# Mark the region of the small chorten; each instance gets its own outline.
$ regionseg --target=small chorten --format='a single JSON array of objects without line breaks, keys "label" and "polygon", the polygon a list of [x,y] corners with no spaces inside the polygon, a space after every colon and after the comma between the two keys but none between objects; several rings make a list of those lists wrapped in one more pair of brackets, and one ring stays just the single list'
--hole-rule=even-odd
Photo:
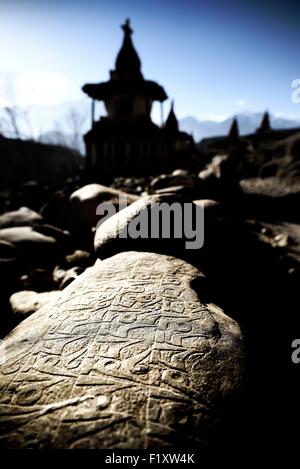
[{"label": "small chorten", "polygon": [[231,125],[228,135],[228,138],[231,140],[235,140],[239,139],[239,130],[237,118],[234,118]]},{"label": "small chorten", "polygon": [[261,133],[265,133],[271,131],[270,119],[268,111],[266,111],[263,115],[259,128],[258,127],[257,132]]},{"label": "small chorten", "polygon": [[174,100],[172,100],[171,105],[170,111],[165,123],[165,126],[166,130],[173,133],[177,133],[178,131],[178,121],[174,111]]}]

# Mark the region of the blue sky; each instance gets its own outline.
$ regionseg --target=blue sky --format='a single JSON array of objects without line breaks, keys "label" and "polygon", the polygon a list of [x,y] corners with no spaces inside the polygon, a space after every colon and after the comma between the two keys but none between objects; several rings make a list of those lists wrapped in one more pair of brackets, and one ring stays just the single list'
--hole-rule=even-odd
[{"label": "blue sky", "polygon": [[[99,82],[107,79],[122,41],[121,23],[130,16],[134,31],[133,40],[143,64],[142,68],[145,78],[152,79],[163,85],[169,97],[175,99],[175,108],[179,119],[190,114],[198,119],[221,118],[246,110],[259,111],[269,109],[274,114],[300,119],[300,104],[293,104],[291,98],[291,82],[300,76],[300,2],[278,2],[267,0],[262,3],[257,1],[232,1],[122,0],[86,0],[82,1],[60,0],[45,1],[39,0],[0,0],[0,106],[13,98],[19,105],[58,105],[66,101],[77,101],[84,98],[80,87],[87,82]],[[170,105],[165,104],[165,114]]]}]

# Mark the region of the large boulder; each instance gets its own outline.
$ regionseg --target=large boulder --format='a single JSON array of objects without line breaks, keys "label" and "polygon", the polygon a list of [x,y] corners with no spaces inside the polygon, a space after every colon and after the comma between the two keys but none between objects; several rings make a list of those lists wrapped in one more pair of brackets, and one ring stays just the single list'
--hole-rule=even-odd
[{"label": "large boulder", "polygon": [[85,225],[93,228],[98,222],[100,217],[96,214],[97,207],[101,204],[113,204],[118,210],[120,198],[126,198],[128,205],[140,198],[135,195],[126,193],[113,188],[97,184],[89,184],[77,190],[71,194],[70,199],[71,204],[75,218],[80,225]]},{"label": "large boulder", "polygon": [[41,215],[27,207],[22,207],[17,210],[7,212],[1,215],[0,216],[0,229],[11,227],[24,226],[32,226],[43,221],[43,219]]},{"label": "large boulder", "polygon": [[239,393],[242,379],[243,360],[241,335],[238,325],[217,307],[203,303],[201,287],[201,273],[192,265],[173,257],[151,253],[126,252],[96,264],[90,268],[62,292],[55,305],[44,307],[20,323],[2,343],[2,365],[0,369],[0,445],[5,448],[144,448],[170,445],[204,448],[217,427],[224,417],[232,407]]},{"label": "large boulder", "polygon": [[[190,219],[184,218],[188,211],[187,206],[192,209],[194,223],[196,212],[198,217],[199,224],[203,226],[203,220],[201,216],[203,209],[192,203],[190,204],[185,204],[182,198],[174,194],[157,194],[143,197],[128,207],[102,222],[97,228],[94,241],[94,245],[97,256],[101,259],[108,257],[119,252],[129,250],[150,251],[175,255],[181,255],[185,250],[186,244],[192,237],[186,236],[188,225],[192,225]],[[201,236],[200,232],[201,226],[198,226],[198,234],[195,230],[195,236],[200,240]]]},{"label": "large boulder", "polygon": [[57,239],[53,236],[43,234],[37,231],[32,227],[27,226],[25,227],[16,227],[0,229],[0,240],[10,244],[14,247],[18,257],[32,262],[47,260],[53,260],[59,255],[61,247]]}]

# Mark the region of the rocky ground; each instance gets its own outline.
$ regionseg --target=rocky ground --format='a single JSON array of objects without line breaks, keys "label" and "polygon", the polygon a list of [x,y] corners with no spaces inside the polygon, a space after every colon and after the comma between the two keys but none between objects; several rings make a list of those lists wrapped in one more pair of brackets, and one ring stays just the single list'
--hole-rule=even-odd
[{"label": "rocky ground", "polygon": [[[259,179],[238,183],[226,158],[221,158],[199,175],[180,170],[154,178],[118,178],[110,187],[94,184],[82,187],[79,179],[69,181],[42,203],[36,198],[36,187],[31,191],[26,186],[26,198],[19,193],[17,199],[8,190],[1,196],[3,212],[0,218],[1,317],[0,324],[2,338],[14,329],[4,342],[8,357],[2,368],[1,380],[2,446],[21,447],[136,447],[176,443],[185,435],[185,444],[213,448],[240,445],[246,449],[261,447],[267,451],[266,433],[273,443],[281,439],[288,417],[297,407],[297,366],[291,362],[291,343],[299,334],[299,271],[300,248],[299,191],[275,191],[276,181]],[[150,207],[153,201],[192,201],[203,206],[205,215],[205,246],[197,252],[187,252],[179,241],[132,240],[120,243],[112,227],[123,224],[121,211],[97,228],[96,206],[107,201],[118,207],[118,195],[128,195],[130,218],[138,211],[142,199]],[[129,324],[137,322],[137,328],[130,329]],[[108,436],[104,420],[112,431]],[[164,283],[159,283],[163,272]]]}]

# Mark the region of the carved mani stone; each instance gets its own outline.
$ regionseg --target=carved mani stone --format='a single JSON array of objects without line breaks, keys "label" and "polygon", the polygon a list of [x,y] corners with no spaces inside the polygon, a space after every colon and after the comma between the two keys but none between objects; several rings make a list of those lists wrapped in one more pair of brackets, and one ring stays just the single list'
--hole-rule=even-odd
[{"label": "carved mani stone", "polygon": [[240,388],[242,363],[241,337],[238,325],[218,308],[204,305],[193,287],[195,279],[202,274],[189,264],[173,257],[153,253],[125,252],[103,261],[98,261],[63,291],[57,302],[38,311],[15,328],[4,341],[1,348],[0,399],[0,442],[2,447],[32,448],[145,448],[176,444],[201,447],[205,444],[209,430],[218,420],[221,411]]}]

